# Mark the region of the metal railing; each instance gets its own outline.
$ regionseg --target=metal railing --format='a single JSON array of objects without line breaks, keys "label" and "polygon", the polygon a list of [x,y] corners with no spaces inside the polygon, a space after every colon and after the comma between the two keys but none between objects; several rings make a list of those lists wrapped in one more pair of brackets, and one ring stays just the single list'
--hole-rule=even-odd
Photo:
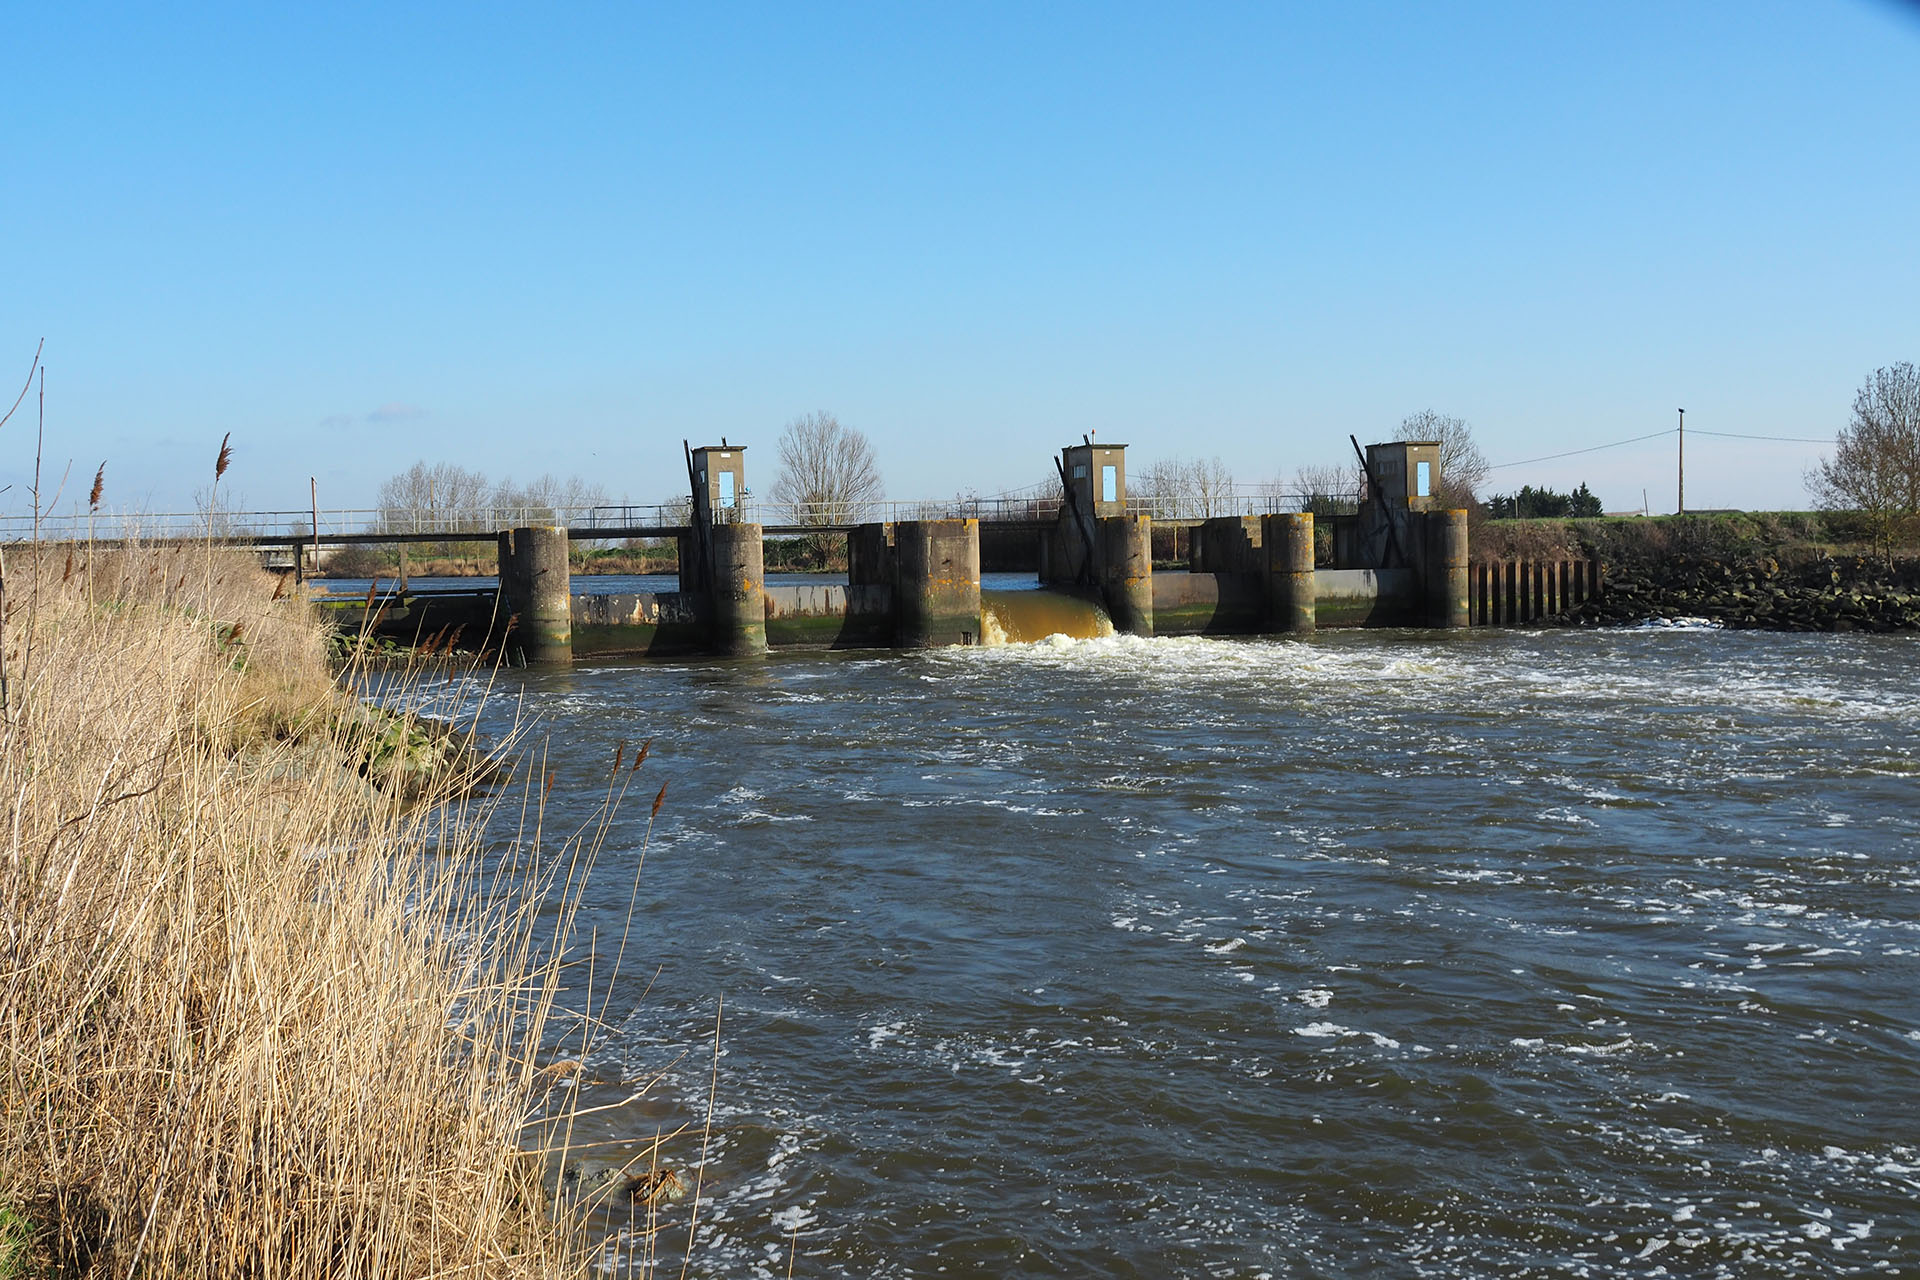
[{"label": "metal railing", "polygon": [[[562,524],[576,530],[670,527],[687,523],[687,503],[559,508],[539,506],[485,506],[456,511],[376,509],[320,509],[319,532],[327,537],[444,534],[455,540],[492,537],[499,530],[532,525]],[[40,517],[37,536],[50,541],[201,538],[282,540],[314,534],[314,513],[309,509],[268,511],[55,513]],[[0,516],[0,541],[17,542],[33,538],[36,525],[31,515]]]},{"label": "metal railing", "polygon": [[[376,508],[321,508],[318,533],[328,538],[445,535],[450,542],[490,538],[499,530],[532,525],[564,525],[580,536],[600,528],[624,537],[655,528],[664,534],[689,523],[690,503],[683,502],[579,506],[487,505],[455,510]],[[718,522],[760,523],[775,528],[840,528],[869,523],[970,517],[985,522],[1052,523],[1064,505],[1061,496],[1036,493],[1025,496],[982,498],[966,496],[922,501],[882,500],[853,503],[773,503],[747,498],[714,512]],[[212,537],[235,541],[254,539],[279,543],[314,534],[314,512],[309,509],[240,512],[215,509],[211,512],[73,512],[42,514],[37,525],[37,536],[46,541],[151,540]],[[1237,486],[1231,491],[1206,494],[1131,495],[1124,504],[1126,513],[1165,521],[1296,512],[1308,508],[1317,496],[1270,486]],[[36,536],[32,515],[0,515],[0,542],[24,542]]]}]

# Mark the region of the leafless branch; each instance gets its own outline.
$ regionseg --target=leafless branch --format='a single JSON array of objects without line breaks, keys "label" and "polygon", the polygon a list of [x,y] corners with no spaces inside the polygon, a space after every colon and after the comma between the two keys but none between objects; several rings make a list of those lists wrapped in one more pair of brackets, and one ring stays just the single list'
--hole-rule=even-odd
[{"label": "leafless branch", "polygon": [[39,369],[40,358],[44,348],[44,337],[36,347],[36,351],[21,393],[17,397],[14,403],[4,416],[0,416],[0,427],[4,427],[5,423],[12,417],[32,387],[35,372]]}]

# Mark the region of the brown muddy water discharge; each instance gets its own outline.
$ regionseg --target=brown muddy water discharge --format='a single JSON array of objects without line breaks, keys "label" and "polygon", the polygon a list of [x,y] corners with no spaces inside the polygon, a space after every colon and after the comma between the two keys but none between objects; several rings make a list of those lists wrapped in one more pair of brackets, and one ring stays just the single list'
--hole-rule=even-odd
[{"label": "brown muddy water discharge", "polygon": [[[653,788],[670,783],[641,882],[633,938],[582,1101],[609,1104],[658,1076],[647,1098],[596,1115],[580,1131],[639,1144],[668,1122],[696,1122],[669,1158],[698,1160],[717,1000],[726,1004],[693,1274],[752,1276],[803,1276],[1797,1276],[1913,1273],[1920,1265],[1920,692],[1915,638],[1792,636],[1680,627],[1609,631],[1323,634],[1309,641],[1074,639],[917,653],[778,654],[759,662],[610,663],[503,677],[480,721],[495,730],[530,712],[555,775],[548,830],[587,823],[618,740],[655,739],[638,798],[616,820],[581,919],[606,957],[623,924]],[[474,696],[456,682],[434,690],[444,711]]]}]

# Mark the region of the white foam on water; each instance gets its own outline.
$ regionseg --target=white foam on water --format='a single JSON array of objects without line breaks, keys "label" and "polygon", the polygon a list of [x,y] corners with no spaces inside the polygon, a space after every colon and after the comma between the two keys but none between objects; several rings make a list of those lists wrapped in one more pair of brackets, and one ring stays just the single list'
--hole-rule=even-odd
[{"label": "white foam on water", "polygon": [[777,1211],[769,1217],[772,1224],[787,1235],[794,1235],[813,1225],[818,1219],[814,1211],[810,1208],[794,1205]]},{"label": "white foam on water", "polygon": [[1311,1038],[1333,1038],[1353,1033],[1352,1029],[1341,1025],[1329,1022],[1315,1022],[1302,1027],[1293,1028],[1292,1033],[1299,1036]]},{"label": "white foam on water", "polygon": [[1604,1043],[1573,1043],[1557,1046],[1561,1052],[1576,1056],[1608,1057],[1640,1051],[1648,1051],[1651,1047],[1629,1036],[1616,1041]]},{"label": "white foam on water", "polygon": [[1717,632],[1724,629],[1720,623],[1704,617],[1682,615],[1673,617],[1649,619],[1627,628],[1629,630],[1674,631],[1704,631]]},{"label": "white foam on water", "polygon": [[[1114,952],[1138,953],[1165,936],[1183,941],[1171,962],[1231,993],[1232,1012],[1196,1032],[1184,1019],[1112,1005],[1141,1025],[1137,1035],[1111,1029],[1127,1019],[1090,1016],[1068,1032],[1047,1021],[1044,1040],[942,1027],[927,1015],[894,1022],[911,1007],[890,990],[841,1026],[856,1069],[934,1079],[946,1075],[945,1054],[967,1089],[1036,1098],[1035,1088],[1084,1087],[1083,1071],[1099,1055],[1138,1054],[1143,1044],[1184,1061],[1214,1061],[1200,1050],[1225,1050],[1236,1084],[1272,1077],[1271,1089],[1304,1076],[1299,1064],[1310,1059],[1336,1090],[1371,1088],[1381,1073],[1365,1070],[1396,1051],[1393,1035],[1359,1029],[1367,1024],[1404,1026],[1410,1044],[1418,1038],[1466,1043],[1442,1053],[1550,1096],[1604,1099],[1618,1124],[1588,1126],[1571,1107],[1546,1142],[1569,1157],[1569,1193],[1517,1194],[1515,1213],[1534,1211],[1594,1228],[1593,1236],[1569,1244],[1535,1240],[1536,1252],[1515,1251],[1518,1239],[1475,1232],[1473,1215],[1486,1206],[1467,1188],[1457,1201],[1421,1210],[1405,1226],[1425,1251],[1411,1273],[1458,1276],[1548,1274],[1576,1248],[1594,1256],[1565,1272],[1613,1279],[1654,1273],[1779,1277],[1812,1273],[1861,1226],[1873,1233],[1869,1211],[1883,1223],[1878,1239],[1851,1247],[1842,1261],[1865,1267],[1881,1256],[1895,1256],[1898,1210],[1879,1210],[1880,1199],[1850,1208],[1846,1199],[1817,1256],[1800,1230],[1800,1209],[1817,1209],[1820,1196],[1912,1184],[1914,1157],[1894,1150],[1808,1147],[1802,1133],[1774,1137],[1787,1150],[1747,1171],[1752,1144],[1700,1118],[1724,1103],[1710,1085],[1699,1108],[1667,1086],[1690,1086],[1693,1053],[1667,1072],[1665,1062],[1692,1044],[1680,1028],[1657,1034],[1667,1050],[1645,1043],[1651,1037],[1637,1015],[1710,1013],[1740,1042],[1784,1048],[1806,1026],[1804,977],[1786,971],[1792,959],[1866,955],[1856,966],[1896,969],[1884,959],[1913,949],[1887,946],[1885,931],[1913,927],[1872,913],[1893,914],[1901,875],[1891,854],[1909,843],[1912,826],[1887,825],[1868,799],[1831,800],[1860,817],[1837,834],[1818,831],[1813,807],[1779,799],[1779,789],[1732,784],[1755,819],[1735,815],[1726,834],[1665,859],[1660,834],[1693,824],[1696,794],[1703,810],[1720,797],[1701,794],[1729,777],[1798,777],[1784,754],[1800,750],[1792,732],[1762,740],[1749,710],[1778,700],[1805,733],[1808,756],[1836,755],[1822,728],[1875,698],[1791,700],[1792,671],[1771,668],[1753,681],[1719,673],[1738,636],[1549,637],[1536,646],[1589,647],[1598,657],[1582,672],[1570,662],[1557,676],[1548,662],[1500,672],[1496,649],[1470,636],[1457,650],[1393,640],[1413,650],[1410,666],[1354,656],[1346,636],[1291,647],[1255,641],[1072,642],[1020,657],[1020,665],[1069,672],[1083,663],[1087,685],[1112,686],[1116,698],[1190,681],[1194,723],[1233,729],[1251,721],[1238,705],[1327,700],[1336,686],[1347,701],[1329,711],[1328,739],[1356,757],[1405,735],[1385,762],[1408,786],[1481,788],[1468,798],[1506,804],[1500,843],[1441,852],[1413,814],[1406,822],[1367,812],[1360,835],[1323,812],[1293,817],[1321,780],[1294,791],[1293,779],[1278,769],[1260,782],[1269,798],[1216,780],[1195,783],[1143,750],[1140,756],[1100,757],[1096,752],[1076,761],[1086,771],[1072,782],[1118,813],[1144,792],[1158,821],[1102,828],[1115,843],[1102,866],[1125,882],[1102,883],[1086,903],[1083,927]],[[1451,915],[1461,919],[1474,974],[1498,978],[1509,964],[1527,965],[1517,982],[1495,988],[1484,1023],[1459,1031],[1397,1016],[1404,955],[1425,949],[1421,935]],[[1150,1256],[1176,1235],[1222,1257],[1220,1274],[1250,1275],[1231,1224],[1260,1221],[1230,1177],[1219,1203],[1202,1188],[1159,1189],[1150,1219],[1126,1218],[1126,1240]],[[1460,733],[1430,730],[1482,712],[1461,704],[1464,690],[1434,688],[1458,680],[1489,715],[1515,710],[1557,721],[1558,757],[1460,765]],[[1660,701],[1689,703],[1644,732],[1660,744],[1641,779],[1578,786],[1581,765],[1589,757],[1604,774],[1609,734]],[[916,797],[982,795],[979,780],[960,766],[989,760],[985,752],[938,745],[941,772]],[[1638,677],[1631,664],[1604,659],[1662,646],[1711,658],[1662,686]],[[943,679],[978,692],[1013,682],[1010,669],[982,666],[977,654],[938,660]],[[1835,1019],[1838,1036],[1878,1040],[1884,1052],[1920,1045],[1920,1020],[1873,1022],[1871,1031]],[[1229,865],[1245,882],[1298,881],[1302,865],[1317,885],[1311,900],[1297,893],[1283,901],[1212,874]],[[976,1194],[966,1180],[944,1183],[945,1171],[879,1209],[913,1211],[921,1196]],[[823,1238],[864,1241],[842,1205],[829,1198],[803,1201],[834,1224]],[[1324,974],[1361,973],[1337,990],[1353,1025],[1333,1023],[1320,1011],[1329,1008],[1335,990],[1305,984]],[[1582,826],[1555,821],[1550,830],[1534,819],[1543,810],[1582,814],[1611,829],[1596,842]],[[736,1213],[734,1245],[771,1220],[778,1197],[752,1213]],[[1238,858],[1218,852],[1222,837],[1248,834],[1272,851]],[[1738,973],[1767,993],[1770,1003],[1732,1008],[1726,993],[1754,992],[1727,975]],[[783,1157],[778,1171],[798,1187],[820,1174],[805,1160]],[[823,1243],[814,1274],[853,1274],[845,1257]],[[911,1264],[865,1258],[866,1275],[919,1274]],[[739,1203],[766,1188],[749,1180],[729,1181],[720,1194]],[[1260,744],[1248,743],[1245,764],[1253,771],[1282,761]],[[1061,1208],[1068,1230],[1096,1236],[1101,1224]],[[1213,758],[1197,747],[1181,748],[1202,779]],[[1856,962],[1832,960],[1813,980],[1845,977]],[[1500,990],[1528,986],[1540,1004],[1509,1003]],[[1025,801],[1007,779],[988,789],[995,799]],[[1356,856],[1312,859],[1315,839]],[[1026,1174],[1020,1158],[999,1160],[991,1172]],[[1588,1214],[1577,1205],[1584,1195],[1618,1209]],[[1050,680],[1025,679],[1027,709]],[[1631,1259],[1654,1238],[1663,1250],[1637,1266]],[[825,813],[832,791],[823,783],[809,812]],[[1614,920],[1627,916],[1632,937],[1608,938]],[[1300,1004],[1303,1027],[1272,1013]],[[778,808],[792,792],[760,781]],[[850,1134],[852,1112],[835,1113],[836,1133]],[[1393,895],[1353,910],[1358,892]],[[1501,945],[1514,929],[1537,949]],[[1023,973],[1011,987],[1026,992],[1041,973]],[[1238,985],[1257,975],[1266,985],[1261,996]],[[1744,1218],[1729,1206],[1752,1195],[1753,1210]],[[1362,1247],[1380,1247],[1383,1237],[1358,1230]],[[1591,979],[1604,996],[1565,989]],[[1839,1122],[1830,1130],[1837,1144],[1855,1141]],[[1819,845],[1844,839],[1859,848],[1842,853]],[[1567,1014],[1602,1008],[1610,1017],[1571,1019]],[[1339,1273],[1323,1256],[1299,1264]],[[729,1081],[749,1094],[767,1079]],[[1743,967],[1758,958],[1776,967],[1748,974]],[[715,1272],[755,1275],[757,1262]],[[1157,935],[1113,940],[1108,929]],[[863,1039],[883,1060],[860,1060]],[[1500,882],[1529,887],[1521,894],[1502,894]],[[784,1275],[785,1253],[763,1271]],[[1334,750],[1328,748],[1311,767],[1325,769]],[[1558,1013],[1542,1013],[1553,1001],[1571,1002]],[[1331,1238],[1303,1233],[1310,1248]],[[1495,773],[1512,778],[1504,798]],[[1326,1116],[1351,1128],[1352,1114]],[[687,1082],[704,1100],[705,1080]]]}]

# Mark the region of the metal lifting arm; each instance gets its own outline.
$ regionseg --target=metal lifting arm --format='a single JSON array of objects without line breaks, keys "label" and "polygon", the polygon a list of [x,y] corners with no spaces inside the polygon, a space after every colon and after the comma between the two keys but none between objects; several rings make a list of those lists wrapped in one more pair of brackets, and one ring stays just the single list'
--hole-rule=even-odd
[{"label": "metal lifting arm", "polygon": [[682,590],[696,584],[699,589],[705,589],[710,583],[712,562],[711,547],[710,510],[703,484],[696,473],[691,453],[690,442],[683,439],[691,496],[690,519],[692,538],[699,562],[692,585],[687,582],[688,575],[682,565]]},{"label": "metal lifting arm", "polygon": [[1098,585],[1100,578],[1096,563],[1098,553],[1097,542],[1089,513],[1081,510],[1074,488],[1067,474],[1063,460],[1056,455],[1054,462],[1064,490],[1068,506],[1086,549],[1086,554],[1081,570],[1076,579],[1082,585]]}]

